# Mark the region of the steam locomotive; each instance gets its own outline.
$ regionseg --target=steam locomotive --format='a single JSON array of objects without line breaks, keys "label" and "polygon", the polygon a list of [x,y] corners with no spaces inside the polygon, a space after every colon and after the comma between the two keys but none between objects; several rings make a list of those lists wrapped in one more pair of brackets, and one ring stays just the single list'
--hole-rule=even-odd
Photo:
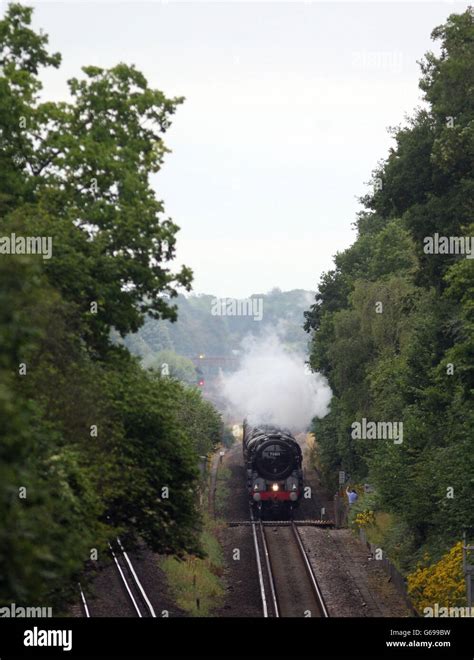
[{"label": "steam locomotive", "polygon": [[297,507],[302,496],[303,488],[302,455],[301,449],[290,431],[267,425],[252,427],[244,419],[243,428],[243,454],[247,477],[247,485],[250,503],[256,517],[284,518],[291,517],[293,509]]}]

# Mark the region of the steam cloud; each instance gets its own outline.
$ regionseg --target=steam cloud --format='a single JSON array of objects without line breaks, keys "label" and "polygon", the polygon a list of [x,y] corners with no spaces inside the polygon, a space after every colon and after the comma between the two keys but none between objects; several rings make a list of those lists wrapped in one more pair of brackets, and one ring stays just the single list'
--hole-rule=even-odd
[{"label": "steam cloud", "polygon": [[244,354],[239,370],[231,374],[222,376],[222,393],[228,403],[229,413],[239,419],[246,417],[250,424],[258,424],[265,423],[288,428],[296,432],[307,428],[313,417],[324,417],[328,412],[332,393],[325,377],[318,373],[307,372],[305,368],[305,358],[300,354],[288,352],[276,335],[268,337],[249,337],[243,342]]}]

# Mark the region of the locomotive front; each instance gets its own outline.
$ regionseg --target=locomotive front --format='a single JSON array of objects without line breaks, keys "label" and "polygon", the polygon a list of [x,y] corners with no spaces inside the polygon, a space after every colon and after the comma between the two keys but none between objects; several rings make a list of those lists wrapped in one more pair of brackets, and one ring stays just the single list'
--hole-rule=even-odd
[{"label": "locomotive front", "polygon": [[255,513],[259,516],[268,513],[283,518],[290,515],[301,499],[303,490],[302,453],[300,447],[295,439],[289,431],[266,425],[257,427],[250,427],[244,420],[243,447],[244,458],[247,474],[247,483],[250,502]]}]

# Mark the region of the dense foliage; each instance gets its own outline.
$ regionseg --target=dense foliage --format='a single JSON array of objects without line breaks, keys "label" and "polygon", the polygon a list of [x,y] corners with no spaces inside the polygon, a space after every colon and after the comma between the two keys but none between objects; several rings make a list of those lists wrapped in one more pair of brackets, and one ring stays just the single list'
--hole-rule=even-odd
[{"label": "dense foliage", "polygon": [[[323,275],[313,307],[306,313],[306,329],[312,333],[311,366],[328,376],[334,395],[329,416],[314,425],[327,482],[337,487],[337,472],[343,469],[354,483],[369,482],[376,488],[369,508],[388,513],[391,521],[382,544],[401,567],[410,571],[427,551],[435,560],[461,539],[463,531],[474,532],[472,497],[474,482],[473,424],[474,346],[474,260],[465,254],[431,254],[425,250],[427,236],[473,237],[472,216],[474,197],[474,24],[471,11],[450,16],[446,24],[433,30],[432,37],[441,43],[440,56],[429,52],[421,64],[421,86],[427,103],[405,125],[393,131],[394,147],[374,173],[374,190],[362,200],[364,207],[357,220],[358,238],[350,248],[335,257],[335,269]],[[403,423],[403,441],[353,438],[353,423],[362,419]]]},{"label": "dense foliage", "polygon": [[[110,334],[136,332],[146,315],[173,320],[177,310],[168,301],[177,295],[176,287],[190,288],[191,272],[184,267],[174,275],[166,265],[174,256],[177,226],[163,217],[163,206],[149,185],[148,175],[160,169],[166,149],[162,137],[181,99],[168,99],[162,92],[149,88],[143,74],[123,63],[109,70],[85,66],[83,78],[70,80],[71,103],[40,102],[39,69],[60,64],[60,55],[48,53],[46,36],[31,29],[31,9],[11,3],[0,24],[0,270],[0,603],[61,605],[73,579],[97,550],[101,558],[109,540],[119,532],[132,542],[139,537],[159,552],[199,552],[200,518],[197,506],[198,456],[211,450],[221,436],[221,418],[196,390],[158,372],[145,371],[125,348],[115,346]],[[10,235],[53,238],[51,259],[39,254],[22,255],[9,253],[5,246]]]}]

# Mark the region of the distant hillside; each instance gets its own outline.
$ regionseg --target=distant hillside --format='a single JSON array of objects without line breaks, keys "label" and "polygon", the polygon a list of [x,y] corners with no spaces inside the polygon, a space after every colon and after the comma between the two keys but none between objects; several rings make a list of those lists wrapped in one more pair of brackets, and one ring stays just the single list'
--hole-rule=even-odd
[{"label": "distant hillside", "polygon": [[[131,352],[144,358],[145,365],[161,350],[171,350],[180,355],[191,357],[199,355],[230,357],[235,356],[244,337],[250,334],[257,335],[275,330],[286,345],[306,353],[308,336],[302,328],[304,320],[303,313],[314,302],[314,293],[299,289],[283,292],[277,288],[266,294],[253,294],[250,298],[254,315],[236,315],[246,311],[244,302],[233,299],[218,299],[212,295],[202,294],[185,296],[181,295],[175,299],[178,309],[178,321],[173,323],[148,319],[138,333],[127,337],[124,342]],[[215,311],[224,311],[225,315],[218,315]]]}]

